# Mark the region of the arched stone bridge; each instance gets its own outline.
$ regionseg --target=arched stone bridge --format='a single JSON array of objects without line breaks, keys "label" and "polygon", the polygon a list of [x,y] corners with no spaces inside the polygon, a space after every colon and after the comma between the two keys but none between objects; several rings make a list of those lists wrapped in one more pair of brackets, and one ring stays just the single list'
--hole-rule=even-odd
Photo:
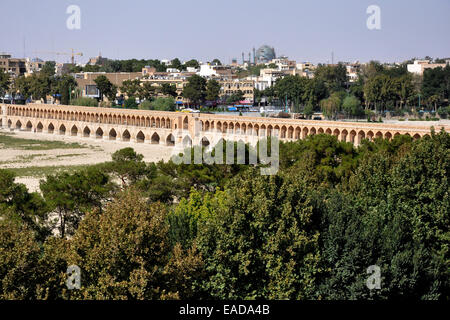
[{"label": "arched stone bridge", "polygon": [[[205,146],[215,142],[222,138],[254,144],[263,137],[273,135],[276,131],[281,140],[288,141],[303,139],[307,136],[322,133],[334,135],[341,141],[351,142],[355,145],[359,145],[363,139],[385,138],[390,139],[397,135],[406,134],[416,139],[430,134],[431,126],[414,123],[369,123],[303,120],[208,114],[190,114],[178,112],[167,112],[123,109],[36,104],[26,105],[2,105],[2,111],[0,119],[0,126],[6,129],[31,131],[37,134],[42,133],[129,142],[157,144],[182,147],[194,144],[201,144]],[[436,132],[442,128],[450,133],[450,126],[446,125],[435,126]]]}]

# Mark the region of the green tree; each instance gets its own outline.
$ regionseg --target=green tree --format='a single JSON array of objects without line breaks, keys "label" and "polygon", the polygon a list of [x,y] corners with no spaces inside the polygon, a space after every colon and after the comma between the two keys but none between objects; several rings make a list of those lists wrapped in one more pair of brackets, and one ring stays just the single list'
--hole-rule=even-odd
[{"label": "green tree", "polygon": [[[323,250],[322,268],[330,272],[322,278],[318,293],[324,299],[447,299],[449,294],[448,243],[448,214],[450,203],[448,199],[448,167],[450,135],[443,132],[413,143],[409,150],[404,148],[407,144],[395,138],[392,142],[377,142],[381,148],[374,149],[374,153],[367,154],[352,180],[348,193],[343,194],[335,191],[328,195],[323,203],[323,219],[321,231],[321,246]],[[366,270],[369,265],[378,265],[381,269],[381,290],[369,290],[366,286],[367,275]],[[392,147],[397,151],[393,153],[389,151]]]},{"label": "green tree", "polygon": [[10,84],[10,78],[9,74],[3,71],[3,69],[1,69],[0,72],[0,97],[2,97],[5,95],[9,88]]},{"label": "green tree", "polygon": [[156,87],[151,84],[152,83],[147,82],[143,82],[141,86],[140,85],[137,91],[137,96],[138,96],[140,100],[148,100],[148,101],[152,100],[156,92]]},{"label": "green tree", "polygon": [[361,107],[361,103],[359,99],[352,95],[347,95],[344,99],[342,103],[342,108],[344,112],[348,115],[356,116],[360,115],[364,112],[363,111]]},{"label": "green tree", "polygon": [[177,97],[178,93],[177,92],[176,86],[175,84],[163,83],[160,88],[160,92],[163,94],[173,98]]},{"label": "green tree", "polygon": [[161,97],[159,97],[150,103],[151,108],[149,109],[151,110],[170,111],[175,111],[176,107],[175,101],[174,98],[170,97],[165,97],[167,98]]},{"label": "green tree", "polygon": [[191,67],[198,69],[200,66],[198,61],[194,59],[190,60],[186,62],[185,61],[184,67],[186,67],[184,68]]},{"label": "green tree", "polygon": [[181,62],[178,58],[176,58],[171,61],[171,65],[168,67],[173,68],[180,70],[180,71],[184,69],[184,67]]},{"label": "green tree", "polygon": [[44,225],[47,219],[48,207],[42,198],[39,193],[29,193],[25,185],[16,183],[15,180],[15,175],[10,171],[0,169],[0,219],[6,219],[10,218],[19,221],[35,233],[39,240],[43,240],[48,234],[50,230]]},{"label": "green tree", "polygon": [[324,82],[329,92],[338,91],[343,90],[347,88],[347,74],[345,65],[340,63],[337,65],[323,65],[319,64],[315,71],[315,78],[319,80]]},{"label": "green tree", "polygon": [[71,101],[71,105],[82,106],[98,107],[98,102],[96,99],[85,97],[79,97],[81,98],[72,99]]},{"label": "green tree", "polygon": [[198,105],[204,101],[206,94],[206,81],[203,77],[196,75],[194,75],[189,78],[188,77],[188,82],[184,88],[183,91],[182,96],[190,101],[190,103],[195,104],[193,105]]},{"label": "green tree", "polygon": [[68,235],[73,235],[85,213],[95,208],[101,211],[103,203],[109,197],[113,187],[107,175],[95,168],[89,168],[84,171],[79,171],[72,174],[67,173],[63,173],[47,176],[45,180],[40,182],[40,188],[44,198],[52,211],[58,215],[58,227],[61,239]]},{"label": "green tree", "polygon": [[61,104],[65,105],[69,105],[70,103],[71,91],[77,87],[77,83],[75,79],[71,76],[66,74],[66,75],[55,77],[53,81],[52,89],[52,93],[55,94],[60,94],[61,96],[60,98]]},{"label": "green tree", "polygon": [[244,99],[244,93],[240,90],[239,90],[231,95],[230,95],[226,98],[226,102],[229,104],[240,103],[238,102]]},{"label": "green tree", "polygon": [[213,101],[215,101],[219,99],[219,95],[220,93],[221,87],[219,82],[213,79],[210,80],[209,79],[206,85],[206,100]]},{"label": "green tree", "polygon": [[450,99],[450,66],[447,65],[445,68],[441,68],[429,69],[425,70],[423,76],[423,80],[421,90],[425,99],[427,99],[433,96],[437,96],[440,97],[440,101],[444,101]]},{"label": "green tree", "polygon": [[313,211],[307,196],[309,192],[301,180],[295,176],[261,176],[253,170],[248,170],[240,177],[232,181],[224,191],[218,191],[207,205],[213,213],[200,223],[197,240],[198,247],[203,256],[208,277],[204,284],[204,288],[214,299],[308,299],[313,293],[319,255],[317,244],[318,234],[313,225]]},{"label": "green tree", "polygon": [[337,114],[341,109],[342,105],[341,94],[337,92],[334,92],[330,97],[321,101],[320,104],[323,114],[328,118],[332,118],[336,119],[337,118]]},{"label": "green tree", "polygon": [[193,298],[192,284],[201,270],[202,264],[201,258],[195,249],[184,252],[179,246],[171,247],[168,238],[168,226],[166,222],[167,212],[161,204],[156,203],[149,205],[135,190],[127,190],[119,195],[117,199],[109,205],[101,215],[94,213],[89,213],[81,224],[72,241],[73,253],[69,263],[78,265],[83,271],[83,281],[82,288],[72,294],[71,299],[78,299],[162,299]]},{"label": "green tree", "polygon": [[[100,92],[101,99],[103,102],[103,97],[105,96],[110,100],[114,100],[117,92],[117,87],[109,81],[107,77],[103,75],[99,75],[94,81],[98,89]],[[114,98],[112,99],[109,98]]]},{"label": "green tree", "polygon": [[143,160],[143,155],[137,153],[131,148],[124,148],[113,153],[112,157],[112,161],[106,165],[106,170],[111,173],[118,178],[121,182],[123,187],[129,186],[129,185],[134,183],[143,178],[148,173],[148,169],[146,164]]},{"label": "green tree", "polygon": [[54,76],[56,72],[55,66],[56,68],[56,62],[52,61],[46,61],[42,68],[40,72],[48,77]]},{"label": "green tree", "polygon": [[139,79],[136,79],[132,80],[127,80],[123,81],[121,88],[120,86],[120,91],[130,98],[136,96],[139,90],[140,86],[140,81]]},{"label": "green tree", "polygon": [[35,287],[40,270],[38,268],[38,261],[40,253],[40,249],[37,242],[34,237],[34,233],[19,222],[7,219],[0,219],[0,300],[25,300],[35,298]]}]

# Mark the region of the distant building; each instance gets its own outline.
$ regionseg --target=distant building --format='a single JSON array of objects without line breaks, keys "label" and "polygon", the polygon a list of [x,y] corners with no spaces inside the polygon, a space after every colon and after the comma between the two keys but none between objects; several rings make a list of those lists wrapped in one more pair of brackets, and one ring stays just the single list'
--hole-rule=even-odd
[{"label": "distant building", "polygon": [[221,86],[220,95],[219,93],[220,98],[224,98],[231,95],[236,94],[240,91],[242,91],[245,100],[253,103],[254,97],[254,81],[246,79],[245,80],[239,79],[232,80],[218,80]]},{"label": "distant building", "polygon": [[[175,85],[177,96],[175,99],[177,104],[181,104],[188,103],[188,101],[182,97],[182,93],[184,88],[188,83],[187,78],[196,73],[181,73],[174,75],[175,74],[170,74],[166,72],[156,72],[151,75],[142,79],[141,82],[144,83],[149,83],[153,86],[159,88],[164,84]],[[157,96],[165,96],[160,91],[156,91]]]},{"label": "distant building", "polygon": [[14,58],[12,58],[10,54],[2,53],[0,53],[0,67],[4,72],[8,73],[13,77],[17,77],[26,73],[26,59]]},{"label": "distant building", "polygon": [[70,63],[56,63],[55,66],[55,73],[57,76],[61,76],[70,73],[71,67],[74,66]]},{"label": "distant building", "polygon": [[165,60],[161,60],[161,64],[162,64],[166,66],[168,66],[172,64],[172,60],[164,59]]},{"label": "distant building", "polygon": [[101,54],[99,54],[99,56],[92,58],[89,59],[88,64],[91,65],[103,65],[108,59],[101,56]]},{"label": "distant building", "polygon": [[111,83],[115,85],[119,88],[125,80],[129,80],[138,79],[142,78],[142,72],[124,72],[116,73],[94,72],[86,72],[82,73],[78,73],[74,74],[75,79],[83,97],[100,98],[100,93],[94,81],[98,76],[104,75]]},{"label": "distant building", "polygon": [[288,58],[286,57],[279,57],[281,58],[276,58],[266,63],[266,65],[273,64],[275,64],[277,67],[279,71],[283,71],[292,70],[296,69],[296,61],[288,60]]},{"label": "distant building", "polygon": [[256,56],[255,57],[256,63],[266,63],[276,58],[276,56],[274,48],[266,45],[262,45],[256,52]]},{"label": "distant building", "polygon": [[35,73],[40,71],[44,65],[45,63],[44,61],[38,58],[32,58],[34,59],[27,58],[26,61],[25,65],[26,67],[26,73],[29,74]]},{"label": "distant building", "polygon": [[427,69],[432,69],[440,67],[444,68],[444,67],[450,63],[446,62],[448,63],[432,63],[431,64],[429,60],[415,60],[413,64],[408,64],[407,67],[408,72],[413,73],[419,75],[423,75],[424,71]]},{"label": "distant building", "polygon": [[296,64],[296,70],[299,71],[295,73],[309,78],[313,78],[314,76],[314,72],[316,68],[317,67],[313,64],[309,62],[302,62]]},{"label": "distant building", "polygon": [[145,76],[152,75],[156,72],[156,68],[149,66],[144,66],[146,67],[142,68],[142,76]]},{"label": "distant building", "polygon": [[231,79],[233,76],[232,71],[230,67],[229,66],[213,65],[209,63],[205,64],[200,65],[200,69],[197,74],[203,77],[208,78],[212,78]]},{"label": "distant building", "polygon": [[361,66],[358,62],[357,62],[350,64],[346,64],[347,78],[348,76],[349,82],[353,82],[357,81],[359,72],[360,72]]},{"label": "distant building", "polygon": [[168,68],[167,67],[166,72],[171,73],[179,73],[180,71],[179,69],[173,68]]}]

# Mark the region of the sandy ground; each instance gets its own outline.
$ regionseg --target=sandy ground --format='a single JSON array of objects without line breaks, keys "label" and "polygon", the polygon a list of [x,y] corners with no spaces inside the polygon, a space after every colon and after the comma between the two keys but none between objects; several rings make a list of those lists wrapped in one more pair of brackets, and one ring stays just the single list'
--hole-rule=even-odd
[{"label": "sandy ground", "polygon": [[[9,168],[13,168],[55,166],[87,165],[101,163],[111,160],[111,155],[116,151],[126,147],[131,147],[138,153],[144,155],[145,162],[156,162],[162,160],[167,161],[172,156],[173,148],[161,145],[145,144],[140,143],[100,140],[90,138],[86,138],[56,135],[52,134],[35,133],[22,131],[11,131],[0,128],[0,133],[7,133],[12,134],[18,138],[42,140],[56,140],[71,143],[76,142],[87,147],[85,148],[42,150],[32,150],[2,149],[0,146],[0,168],[4,169]],[[17,177],[16,182],[25,184],[30,191],[38,191],[41,177]]]}]

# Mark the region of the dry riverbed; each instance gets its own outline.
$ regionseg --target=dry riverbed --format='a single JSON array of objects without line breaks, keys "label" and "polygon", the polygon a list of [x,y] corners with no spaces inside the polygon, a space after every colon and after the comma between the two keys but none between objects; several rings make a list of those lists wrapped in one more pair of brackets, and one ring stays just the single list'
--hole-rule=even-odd
[{"label": "dry riverbed", "polygon": [[111,160],[111,155],[116,151],[126,147],[131,147],[137,152],[144,155],[144,160],[148,162],[154,162],[170,159],[173,149],[162,145],[156,145],[114,141],[97,140],[90,138],[70,137],[51,134],[37,133],[21,131],[16,131],[12,132],[4,129],[0,129],[0,169],[12,169],[17,175],[16,181],[25,184],[30,191],[39,191],[39,180],[44,178],[46,174],[51,174],[62,170],[71,171],[95,164],[106,162]]}]

